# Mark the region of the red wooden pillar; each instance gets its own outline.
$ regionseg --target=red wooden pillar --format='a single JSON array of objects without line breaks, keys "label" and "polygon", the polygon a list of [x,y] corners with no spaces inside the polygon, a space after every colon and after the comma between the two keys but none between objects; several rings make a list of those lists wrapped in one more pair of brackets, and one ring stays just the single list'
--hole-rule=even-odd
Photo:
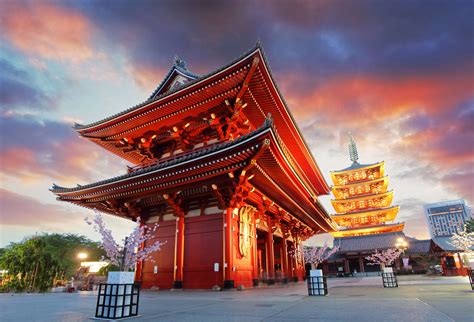
[{"label": "red wooden pillar", "polygon": [[359,271],[361,272],[365,272],[364,265],[363,257],[359,257]]},{"label": "red wooden pillar", "polygon": [[183,277],[184,255],[184,227],[185,229],[184,217],[178,216],[176,219],[176,230],[175,253],[175,264],[174,279],[173,288],[183,288]]},{"label": "red wooden pillar", "polygon": [[349,261],[346,259],[344,259],[344,272],[346,273],[350,273]]},{"label": "red wooden pillar", "polygon": [[234,254],[233,249],[232,231],[233,221],[233,208],[227,208],[225,213],[224,232],[225,230],[224,239],[225,254],[224,269],[225,274],[224,279],[223,288],[226,289],[234,288],[234,281],[233,258]]},{"label": "red wooden pillar", "polygon": [[282,254],[282,267],[283,277],[287,277],[289,276],[288,267],[288,252],[286,239],[284,236],[282,239],[282,248],[281,246]]},{"label": "red wooden pillar", "polygon": [[268,259],[268,265],[267,270],[269,283],[274,283],[275,274],[274,253],[274,243],[273,234],[270,229],[267,233],[266,238],[267,249]]}]

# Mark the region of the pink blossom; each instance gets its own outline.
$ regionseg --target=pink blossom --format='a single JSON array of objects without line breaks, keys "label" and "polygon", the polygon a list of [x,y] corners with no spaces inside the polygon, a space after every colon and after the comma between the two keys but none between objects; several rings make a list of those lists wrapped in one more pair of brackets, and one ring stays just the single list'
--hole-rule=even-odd
[{"label": "pink blossom", "polygon": [[320,264],[324,262],[326,260],[332,255],[337,252],[339,248],[334,246],[331,250],[326,242],[322,247],[304,247],[303,250],[303,256],[305,263],[309,264],[313,264],[316,267]]},{"label": "pink blossom", "polygon": [[123,240],[123,246],[120,246],[114,239],[110,230],[106,229],[102,216],[97,213],[92,222],[87,218],[85,218],[86,223],[93,226],[94,230],[101,235],[101,248],[105,250],[109,262],[114,265],[120,266],[121,270],[129,270],[134,269],[137,262],[144,260],[149,260],[153,261],[151,254],[161,249],[161,247],[165,242],[156,241],[150,245],[144,247],[145,242],[153,238],[153,233],[159,225],[155,223],[151,228],[140,224],[140,217],[137,221],[137,225],[129,236]]},{"label": "pink blossom", "polygon": [[451,237],[451,241],[447,243],[453,246],[460,250],[470,253],[474,252],[473,248],[474,246],[474,232],[467,233],[466,227],[464,227],[464,230],[460,232],[456,233]]},{"label": "pink blossom", "polygon": [[367,264],[374,265],[379,264],[383,266],[387,265],[388,266],[392,264],[401,254],[403,252],[399,249],[395,248],[390,248],[388,249],[380,252],[376,249],[374,253],[364,258],[371,263]]}]

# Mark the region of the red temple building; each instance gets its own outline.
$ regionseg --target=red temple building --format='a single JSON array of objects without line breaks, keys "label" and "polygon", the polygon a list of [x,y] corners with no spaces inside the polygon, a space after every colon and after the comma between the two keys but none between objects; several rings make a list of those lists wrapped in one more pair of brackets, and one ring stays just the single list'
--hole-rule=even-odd
[{"label": "red temple building", "polygon": [[167,242],[160,251],[155,253],[154,260],[141,263],[137,267],[136,278],[144,288],[210,288],[216,285],[231,288],[240,285],[247,287],[263,282],[271,284],[278,280],[297,280],[303,278],[304,264],[299,252],[304,240],[315,234],[336,231],[337,225],[318,201],[318,196],[328,194],[330,190],[275,83],[261,47],[257,45],[254,49],[227,65],[207,75],[199,76],[190,72],[183,61],[176,58],[173,66],[162,82],[146,101],[105,119],[88,125],[76,124],[75,129],[80,135],[133,164],[125,174],[106,180],[70,188],[53,185],[51,190],[61,200],[134,221],[139,217],[144,225],[159,223],[154,238]]},{"label": "red temple building", "polygon": [[375,251],[375,249],[382,250],[395,247],[399,238],[406,239],[403,233],[404,223],[388,223],[395,219],[399,211],[399,206],[391,206],[394,191],[388,191],[388,178],[384,172],[384,161],[372,164],[360,164],[356,144],[350,134],[349,153],[352,163],[350,167],[330,173],[333,184],[332,191],[335,198],[331,202],[336,212],[332,217],[340,229],[332,233],[335,247],[339,247],[339,251],[326,263],[325,272],[344,274],[377,270],[380,268],[372,265],[368,265],[364,258]]}]

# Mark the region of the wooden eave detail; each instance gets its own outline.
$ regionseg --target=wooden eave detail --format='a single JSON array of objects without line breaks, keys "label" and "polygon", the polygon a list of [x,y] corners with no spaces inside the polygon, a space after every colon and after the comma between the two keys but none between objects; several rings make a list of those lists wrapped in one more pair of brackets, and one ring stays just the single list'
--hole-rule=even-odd
[{"label": "wooden eave detail", "polygon": [[[343,170],[337,171],[331,171],[330,174],[334,184],[337,185],[337,177],[343,175],[358,172],[367,170],[371,169],[375,169],[379,167],[380,167],[379,174],[380,172],[380,177],[384,177],[384,161],[382,161],[365,167],[361,167],[356,169]],[[358,183],[366,181],[366,179],[358,181],[353,183]]]},{"label": "wooden eave detail", "polygon": [[347,237],[365,235],[369,235],[385,233],[392,232],[399,232],[403,230],[405,225],[404,223],[397,223],[395,224],[388,224],[376,226],[361,227],[357,227],[352,229],[345,229],[330,233],[335,237]]},{"label": "wooden eave detail", "polygon": [[[343,199],[343,191],[352,187],[365,186],[369,186],[374,183],[383,182],[382,191],[382,193],[387,192],[388,186],[388,176],[384,176],[384,177],[372,180],[353,183],[345,185],[336,185],[332,187],[332,191],[336,199]],[[355,195],[351,197],[345,199],[354,198],[358,196],[362,196],[369,195],[370,193],[370,192],[365,194]]]},{"label": "wooden eave detail", "polygon": [[202,180],[201,178],[208,178],[220,175],[244,167],[249,161],[252,155],[258,153],[258,148],[262,146],[262,142],[269,131],[265,130],[256,135],[247,138],[238,144],[229,146],[207,154],[201,155],[193,159],[178,163],[152,171],[142,173],[138,172],[120,180],[113,180],[109,182],[82,189],[77,189],[73,191],[62,191],[58,190],[53,192],[58,195],[60,200],[82,200],[99,201],[107,199],[122,198],[130,197],[138,193],[153,190],[171,189],[173,187],[178,187],[185,183],[190,183]]},{"label": "wooden eave detail", "polygon": [[336,190],[348,188],[354,186],[354,187],[362,185],[368,185],[382,181],[388,181],[388,176],[385,176],[383,177],[371,180],[366,181],[362,181],[348,184],[344,185],[336,185],[332,186],[332,190]]},{"label": "wooden eave detail", "polygon": [[341,204],[354,202],[361,201],[366,201],[381,198],[386,198],[386,197],[390,198],[390,204],[393,197],[393,190],[382,193],[366,195],[363,196],[344,199],[332,199],[331,202],[333,206],[336,206]]},{"label": "wooden eave detail", "polygon": [[[209,191],[218,189],[211,186],[218,176],[226,176],[229,172],[233,173],[250,167],[255,176],[251,181],[263,193],[282,201],[282,207],[296,216],[315,231],[320,232],[327,232],[336,230],[336,225],[322,207],[313,200],[309,192],[292,168],[282,152],[272,127],[269,127],[261,132],[238,143],[234,146],[217,151],[212,155],[207,154],[200,158],[191,160],[185,164],[179,163],[169,168],[131,176],[123,180],[89,188],[81,189],[71,192],[55,192],[60,199],[92,208],[98,203],[113,199],[134,199],[147,194],[182,190],[183,186],[204,185],[210,187]],[[280,184],[265,173],[263,168],[276,167]],[[220,191],[213,192],[219,197]],[[261,148],[266,145],[270,147],[266,149]],[[282,180],[286,182],[280,187]],[[205,167],[201,164],[210,164]]]}]

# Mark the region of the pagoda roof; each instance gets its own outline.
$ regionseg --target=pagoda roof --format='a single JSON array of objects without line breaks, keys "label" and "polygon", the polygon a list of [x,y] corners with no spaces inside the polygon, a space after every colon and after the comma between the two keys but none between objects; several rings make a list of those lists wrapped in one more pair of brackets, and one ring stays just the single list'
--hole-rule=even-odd
[{"label": "pagoda roof", "polygon": [[385,212],[398,212],[400,208],[401,207],[397,205],[395,206],[394,206],[378,209],[366,211],[360,211],[345,213],[332,214],[331,216],[334,217],[359,217],[374,215]]},{"label": "pagoda roof", "polygon": [[355,201],[366,200],[388,196],[393,196],[393,190],[391,190],[389,191],[377,194],[370,194],[362,195],[351,197],[344,199],[331,199],[332,204],[337,203],[351,202]]},{"label": "pagoda roof", "polygon": [[[200,76],[186,76],[197,77],[168,90],[164,90],[170,81],[164,80],[153,93],[148,100],[102,120],[86,125],[76,124],[75,129],[80,135],[123,158],[137,165],[143,164],[143,157],[133,152],[126,153],[117,146],[117,141],[126,136],[135,135],[142,135],[148,130],[152,130],[158,125],[164,127],[172,126],[176,122],[209,110],[218,106],[226,100],[231,100],[242,94],[242,100],[249,104],[244,111],[253,129],[257,128],[269,114],[271,114],[287,151],[295,161],[296,170],[307,188],[311,190],[313,198],[321,194],[328,194],[330,190],[295,121],[282,95],[275,82],[261,46],[257,44],[254,48],[230,63],[208,74]],[[173,73],[184,72],[180,66],[172,68],[167,77],[171,77]],[[247,80],[253,65],[256,64],[255,71]]]},{"label": "pagoda roof", "polygon": [[346,172],[350,172],[355,170],[368,169],[383,165],[384,163],[384,161],[380,161],[380,162],[369,164],[360,164],[357,162],[353,162],[352,165],[344,169],[331,171],[331,173],[338,174]]},{"label": "pagoda roof", "polygon": [[392,224],[386,224],[366,226],[353,227],[345,229],[341,229],[331,234],[335,237],[344,237],[346,234],[349,238],[350,235],[359,235],[357,234],[366,235],[372,235],[390,232],[398,232],[403,230],[405,223],[396,223]]},{"label": "pagoda roof", "polygon": [[352,186],[357,186],[370,184],[382,181],[386,181],[388,180],[388,176],[384,176],[376,179],[365,181],[359,181],[342,185],[334,185],[333,184],[332,189],[343,189],[348,188]]},{"label": "pagoda roof", "polygon": [[284,153],[280,138],[271,120],[267,119],[263,126],[254,131],[240,137],[235,140],[215,144],[211,146],[176,157],[174,159],[146,167],[128,174],[86,185],[69,188],[53,185],[51,191],[58,195],[58,199],[68,201],[90,208],[94,208],[111,213],[104,204],[111,200],[119,199],[123,200],[138,199],[144,196],[152,195],[159,196],[164,193],[170,193],[187,189],[208,186],[219,178],[229,180],[228,173],[250,168],[254,175],[250,183],[262,194],[267,196],[285,210],[313,229],[318,232],[330,232],[336,230],[336,225],[319,202],[311,197],[311,193],[306,189]]}]

